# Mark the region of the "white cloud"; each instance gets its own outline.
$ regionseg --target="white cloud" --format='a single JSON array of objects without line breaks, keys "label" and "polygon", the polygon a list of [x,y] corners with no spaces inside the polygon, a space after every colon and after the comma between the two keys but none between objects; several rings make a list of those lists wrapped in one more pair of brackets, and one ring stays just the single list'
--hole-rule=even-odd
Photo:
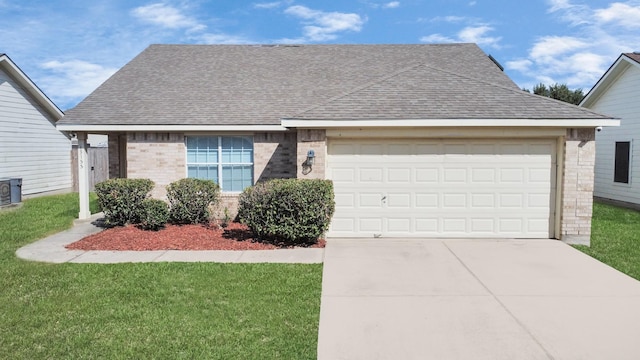
[{"label": "white cloud", "polygon": [[294,1],[290,0],[285,0],[283,1],[279,1],[260,3],[255,3],[253,4],[254,8],[263,9],[271,9],[290,4]]},{"label": "white cloud", "polygon": [[393,1],[386,3],[381,6],[384,8],[396,8],[400,6],[400,2],[398,1]]},{"label": "white cloud", "polygon": [[506,68],[508,69],[512,69],[521,72],[527,72],[533,64],[533,62],[527,59],[518,59],[520,60],[507,61],[506,64]]},{"label": "white cloud", "polygon": [[603,23],[615,23],[627,28],[633,29],[640,28],[640,5],[633,6],[628,3],[612,3],[608,8],[595,10],[594,15],[597,20]]},{"label": "white cloud", "polygon": [[479,45],[486,45],[495,48],[500,48],[499,43],[502,37],[493,37],[486,35],[490,32],[495,30],[493,27],[486,25],[477,25],[475,26],[469,26],[465,27],[457,33],[455,38],[439,34],[433,34],[421,37],[419,41],[429,43],[451,43],[458,42],[475,43]]},{"label": "white cloud", "polygon": [[208,33],[198,36],[200,43],[205,44],[254,44],[255,42],[240,36],[218,33],[219,34]]},{"label": "white cloud", "polygon": [[460,16],[439,16],[432,18],[428,21],[435,22],[440,22],[457,23],[462,22],[468,20],[468,18]]},{"label": "white cloud", "polygon": [[432,34],[430,35],[421,37],[420,40],[421,42],[430,43],[451,43],[456,42],[456,40],[442,35],[440,34]]},{"label": "white cloud", "polygon": [[538,39],[533,47],[530,51],[530,56],[538,61],[542,61],[546,59],[577,50],[587,48],[589,44],[577,38],[568,36],[549,36]]},{"label": "white cloud", "polygon": [[488,33],[494,30],[494,28],[489,26],[483,25],[478,26],[473,26],[467,27],[463,29],[458,33],[458,37],[461,41],[466,42],[476,43],[480,45],[487,45],[496,48],[500,47],[498,44],[502,37],[495,37],[487,36],[487,32]]},{"label": "white cloud", "polygon": [[304,26],[303,31],[306,40],[313,41],[321,41],[332,40],[338,37],[337,33],[348,31],[359,32],[362,28],[365,21],[360,15],[353,13],[327,12],[311,9],[307,7],[299,5],[295,5],[284,10],[285,14],[291,15],[303,19]]},{"label": "white cloud", "polygon": [[603,7],[585,5],[586,0],[548,0],[548,12],[556,15],[561,22],[570,24],[569,30],[564,36],[546,36],[536,39],[525,59],[518,59],[506,62],[508,69],[522,73],[533,82],[556,83],[565,83],[570,87],[588,89],[596,83],[621,52],[626,52],[640,48],[640,37],[632,30],[640,29],[640,2],[635,0],[612,2]]},{"label": "white cloud", "polygon": [[40,67],[45,70],[48,74],[41,77],[40,84],[47,94],[52,94],[57,100],[77,100],[85,96],[94,90],[111,76],[117,69],[96,64],[80,60],[58,61],[53,60],[40,64]]},{"label": "white cloud", "polygon": [[571,7],[573,5],[571,5],[569,0],[547,0],[550,5],[549,12],[557,12],[555,11],[566,9]]},{"label": "white cloud", "polygon": [[131,12],[131,14],[144,22],[171,29],[187,29],[190,31],[198,31],[203,30],[207,27],[193,18],[185,15],[177,8],[161,3],[156,3],[154,4],[134,8]]}]

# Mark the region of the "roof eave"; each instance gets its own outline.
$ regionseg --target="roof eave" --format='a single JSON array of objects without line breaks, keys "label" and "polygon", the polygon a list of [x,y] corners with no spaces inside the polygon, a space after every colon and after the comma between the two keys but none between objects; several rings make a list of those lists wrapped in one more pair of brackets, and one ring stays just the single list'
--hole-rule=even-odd
[{"label": "roof eave", "polygon": [[616,60],[590,90],[580,103],[579,106],[589,108],[593,105],[602,94],[617,78],[622,72],[630,66],[635,66],[640,68],[640,64],[634,60],[629,58],[625,54],[621,54]]},{"label": "roof eave", "polygon": [[608,118],[595,119],[591,118],[583,119],[414,119],[392,120],[346,120],[306,119],[283,119],[281,122],[282,126],[288,128],[339,128],[362,127],[477,127],[550,127],[573,128],[582,128],[612,126],[620,126],[620,120]]},{"label": "roof eave", "polygon": [[116,125],[97,125],[75,124],[59,124],[55,127],[60,131],[69,132],[91,132],[96,133],[119,132],[138,132],[151,131],[174,132],[238,132],[261,131],[287,131],[288,129],[280,125]]},{"label": "roof eave", "polygon": [[60,120],[65,114],[56,106],[25,73],[5,54],[0,54],[0,65],[9,73],[11,77],[21,85],[54,119],[56,121]]}]

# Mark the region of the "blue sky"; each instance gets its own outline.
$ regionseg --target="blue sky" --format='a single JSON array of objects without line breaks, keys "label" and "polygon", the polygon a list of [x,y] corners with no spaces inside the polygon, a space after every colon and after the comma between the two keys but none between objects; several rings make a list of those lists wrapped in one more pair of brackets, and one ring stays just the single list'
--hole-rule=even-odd
[{"label": "blue sky", "polygon": [[150,44],[157,43],[220,44],[291,43],[311,44],[332,43],[360,44],[379,43],[424,43],[475,42],[487,53],[492,55],[504,66],[507,73],[520,87],[532,88],[537,83],[566,83],[572,88],[590,89],[621,52],[640,50],[640,0],[621,1],[583,0],[460,0],[353,0],[331,1],[306,0],[224,1],[187,0],[149,1],[125,0],[0,0],[0,17],[3,23],[3,30],[0,36],[0,53],[7,53],[37,85],[63,110],[73,107],[106,79]]}]

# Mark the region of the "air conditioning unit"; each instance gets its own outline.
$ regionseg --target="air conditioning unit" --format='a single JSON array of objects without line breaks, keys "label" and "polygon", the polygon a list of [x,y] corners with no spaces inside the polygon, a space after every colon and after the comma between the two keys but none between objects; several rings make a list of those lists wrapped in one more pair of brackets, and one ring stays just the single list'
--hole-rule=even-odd
[{"label": "air conditioning unit", "polygon": [[11,183],[9,179],[3,179],[1,180],[0,181],[0,206],[7,205],[11,204]]}]

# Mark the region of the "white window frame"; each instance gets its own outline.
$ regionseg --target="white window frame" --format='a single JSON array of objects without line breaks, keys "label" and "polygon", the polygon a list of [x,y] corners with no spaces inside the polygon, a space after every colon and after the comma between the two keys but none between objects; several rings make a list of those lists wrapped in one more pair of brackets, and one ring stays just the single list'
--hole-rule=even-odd
[{"label": "white window frame", "polygon": [[[221,192],[228,194],[238,194],[242,192],[242,190],[238,191],[227,191],[223,190],[223,173],[222,169],[224,165],[238,165],[251,166],[251,183],[253,186],[255,177],[254,170],[255,162],[254,141],[253,136],[249,135],[231,134],[227,135],[211,134],[187,134],[184,139],[185,147],[185,177],[189,178],[189,165],[201,165],[216,166],[217,170],[218,184]],[[192,163],[188,162],[188,137],[202,137],[217,138],[217,162],[213,163]],[[231,138],[236,137],[246,138],[251,141],[252,149],[252,161],[247,163],[226,163],[222,162],[222,141],[223,137]]]}]

